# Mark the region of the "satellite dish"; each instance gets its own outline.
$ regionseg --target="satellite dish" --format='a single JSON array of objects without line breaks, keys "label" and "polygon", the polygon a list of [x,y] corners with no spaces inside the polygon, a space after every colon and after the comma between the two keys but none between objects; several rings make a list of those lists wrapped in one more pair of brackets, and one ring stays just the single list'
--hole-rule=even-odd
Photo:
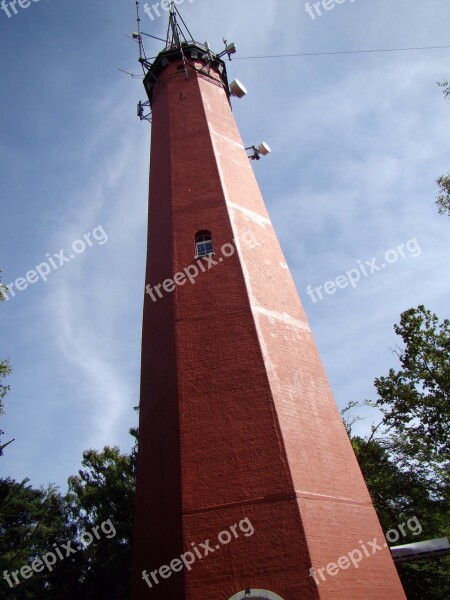
[{"label": "satellite dish", "polygon": [[271,152],[271,150],[269,146],[266,142],[262,142],[258,147],[258,151],[264,156],[265,156]]},{"label": "satellite dish", "polygon": [[246,89],[242,83],[238,80],[237,79],[230,83],[230,91],[232,95],[236,97],[241,99],[242,98],[248,93]]}]

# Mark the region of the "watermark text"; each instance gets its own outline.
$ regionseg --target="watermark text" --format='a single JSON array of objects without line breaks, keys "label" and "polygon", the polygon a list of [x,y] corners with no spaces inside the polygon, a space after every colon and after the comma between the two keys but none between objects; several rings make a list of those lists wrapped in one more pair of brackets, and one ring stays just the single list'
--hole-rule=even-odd
[{"label": "watermark text", "polygon": [[408,255],[414,258],[420,255],[422,251],[420,245],[415,237],[405,242],[385,252],[383,262],[378,265],[376,256],[367,261],[357,260],[357,266],[340,275],[333,280],[328,281],[321,285],[313,287],[312,285],[307,285],[307,294],[315,304],[319,300],[323,300],[325,296],[322,294],[331,295],[335,294],[338,289],[343,289],[349,286],[356,288],[362,277],[366,278],[377,272],[381,271],[391,264],[397,262],[400,258],[405,259]]}]

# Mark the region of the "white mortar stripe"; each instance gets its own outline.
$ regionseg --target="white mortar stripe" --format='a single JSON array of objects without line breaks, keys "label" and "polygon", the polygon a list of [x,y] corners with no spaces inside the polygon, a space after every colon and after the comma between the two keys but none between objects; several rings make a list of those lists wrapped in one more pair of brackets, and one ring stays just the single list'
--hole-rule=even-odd
[{"label": "white mortar stripe", "polygon": [[215,131],[210,127],[210,133],[226,141],[243,150],[245,150],[244,146],[241,144],[240,144],[234,140],[227,137]]},{"label": "white mortar stripe", "polygon": [[312,332],[308,324],[297,319],[285,313],[282,314],[265,308],[258,305],[253,304],[252,308],[254,311],[259,313],[270,318],[273,318],[282,321],[287,324],[309,332]]},{"label": "white mortar stripe", "polygon": [[227,199],[227,204],[232,208],[238,210],[242,212],[247,216],[259,224],[265,223],[263,224],[271,225],[271,220],[266,217],[260,215],[246,208],[236,204],[228,200]]},{"label": "white mortar stripe", "polygon": [[359,504],[363,505],[372,506],[370,499],[359,499],[351,498],[340,496],[324,494],[296,489],[295,491],[297,498],[308,499],[313,499],[346,503],[355,504]]}]

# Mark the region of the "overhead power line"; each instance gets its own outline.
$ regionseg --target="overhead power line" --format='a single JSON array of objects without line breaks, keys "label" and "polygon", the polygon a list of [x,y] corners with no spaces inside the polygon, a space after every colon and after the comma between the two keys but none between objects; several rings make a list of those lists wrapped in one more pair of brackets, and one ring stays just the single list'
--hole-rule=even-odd
[{"label": "overhead power line", "polygon": [[263,59],[270,58],[300,57],[303,56],[317,56],[332,55],[353,54],[372,53],[393,52],[399,52],[412,51],[425,50],[446,49],[450,48],[450,45],[444,45],[442,46],[431,46],[415,47],[401,48],[379,49],[370,49],[342,51],[324,52],[309,52],[289,54],[268,55],[241,57],[236,57],[235,60]]}]

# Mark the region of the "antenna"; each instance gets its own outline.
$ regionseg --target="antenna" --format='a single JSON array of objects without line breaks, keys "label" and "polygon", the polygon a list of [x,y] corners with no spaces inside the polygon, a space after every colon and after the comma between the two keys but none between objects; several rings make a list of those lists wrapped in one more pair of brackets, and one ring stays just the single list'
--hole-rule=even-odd
[{"label": "antenna", "polygon": [[254,146],[255,145],[245,148],[247,150],[252,150],[253,154],[247,157],[253,160],[260,160],[261,156],[265,156],[269,154],[271,150],[269,146],[266,142],[263,142],[258,145],[258,147]]},{"label": "antenna", "polygon": [[[147,34],[143,34],[141,26],[140,8],[140,4],[139,0],[136,0],[137,32],[132,32],[131,39],[132,39],[138,42],[139,48],[139,59],[143,72],[144,77],[149,69],[151,68],[152,64],[147,58],[143,41],[142,36],[147,35],[150,37],[157,37]],[[151,123],[151,109],[150,104],[147,100],[146,102],[139,101],[137,108],[137,115],[141,121],[146,120]],[[129,72],[119,68],[119,70],[131,76],[133,78],[140,77]],[[144,109],[149,109],[146,114]]]},{"label": "antenna", "polygon": [[118,70],[125,74],[126,74],[132,77],[133,78],[137,78],[142,79],[143,77],[143,75],[139,75],[131,73],[128,71],[119,67],[118,66]]},{"label": "antenna", "polygon": [[168,29],[167,33],[166,50],[174,46],[180,46],[180,41],[178,29],[178,25],[176,17],[174,2],[171,0],[170,7],[170,13]]},{"label": "antenna", "polygon": [[146,59],[145,50],[142,39],[141,25],[140,8],[140,4],[139,0],[136,0],[137,25],[138,32],[137,35],[133,34],[133,39],[137,39],[139,46],[139,61],[141,64],[145,75],[144,62]]},{"label": "antenna", "polygon": [[219,58],[225,55],[226,53],[228,56],[230,62],[231,60],[231,54],[236,54],[237,50],[236,44],[232,43],[228,44],[227,40],[223,37],[223,41],[225,45],[225,50],[218,54]]},{"label": "antenna", "polygon": [[239,80],[235,79],[230,85],[230,93],[234,96],[240,99],[242,99],[248,93],[245,87]]},{"label": "antenna", "polygon": [[186,31],[191,41],[193,41],[193,37],[181,15],[175,5],[175,1],[171,0],[169,7],[170,12],[169,23],[167,32],[166,49],[171,49],[174,47],[180,47],[182,43],[181,38],[185,43],[189,42],[178,22],[177,17],[178,16]]},{"label": "antenna", "polygon": [[[149,102],[140,102],[136,108],[139,119],[151,121],[151,113],[152,101],[158,90],[157,84],[158,80],[157,75],[174,60],[182,59],[184,67],[178,67],[177,71],[184,72],[185,78],[189,79],[190,71],[195,71],[199,76],[213,80],[215,84],[223,86],[230,102],[230,97],[242,98],[248,93],[242,83],[236,80],[229,84],[223,56],[227,55],[230,61],[232,54],[237,53],[236,45],[223,38],[225,49],[219,54],[213,52],[207,41],[203,44],[195,41],[176,5],[180,3],[180,0],[164,0],[164,9],[169,11],[169,22],[165,39],[143,32],[142,27],[140,4],[140,0],[135,0],[136,8],[137,32],[133,32],[129,37],[139,45],[139,60],[144,74],[144,84]],[[143,41],[143,35],[165,43],[165,47],[157,56],[147,57]],[[119,69],[124,73],[133,78],[137,76],[127,70]],[[255,156],[265,155],[267,152],[258,151]],[[144,4],[143,11],[148,12],[148,4]],[[195,59],[201,59],[203,64],[199,66]],[[214,73],[210,74],[213,68]]]},{"label": "antenna", "polygon": [[[139,101],[137,105],[137,115],[140,119],[141,121],[146,120],[150,123],[152,123],[152,121],[151,110],[149,101],[144,102],[140,101]],[[144,114],[144,108],[148,108],[149,112],[146,114]]]}]

